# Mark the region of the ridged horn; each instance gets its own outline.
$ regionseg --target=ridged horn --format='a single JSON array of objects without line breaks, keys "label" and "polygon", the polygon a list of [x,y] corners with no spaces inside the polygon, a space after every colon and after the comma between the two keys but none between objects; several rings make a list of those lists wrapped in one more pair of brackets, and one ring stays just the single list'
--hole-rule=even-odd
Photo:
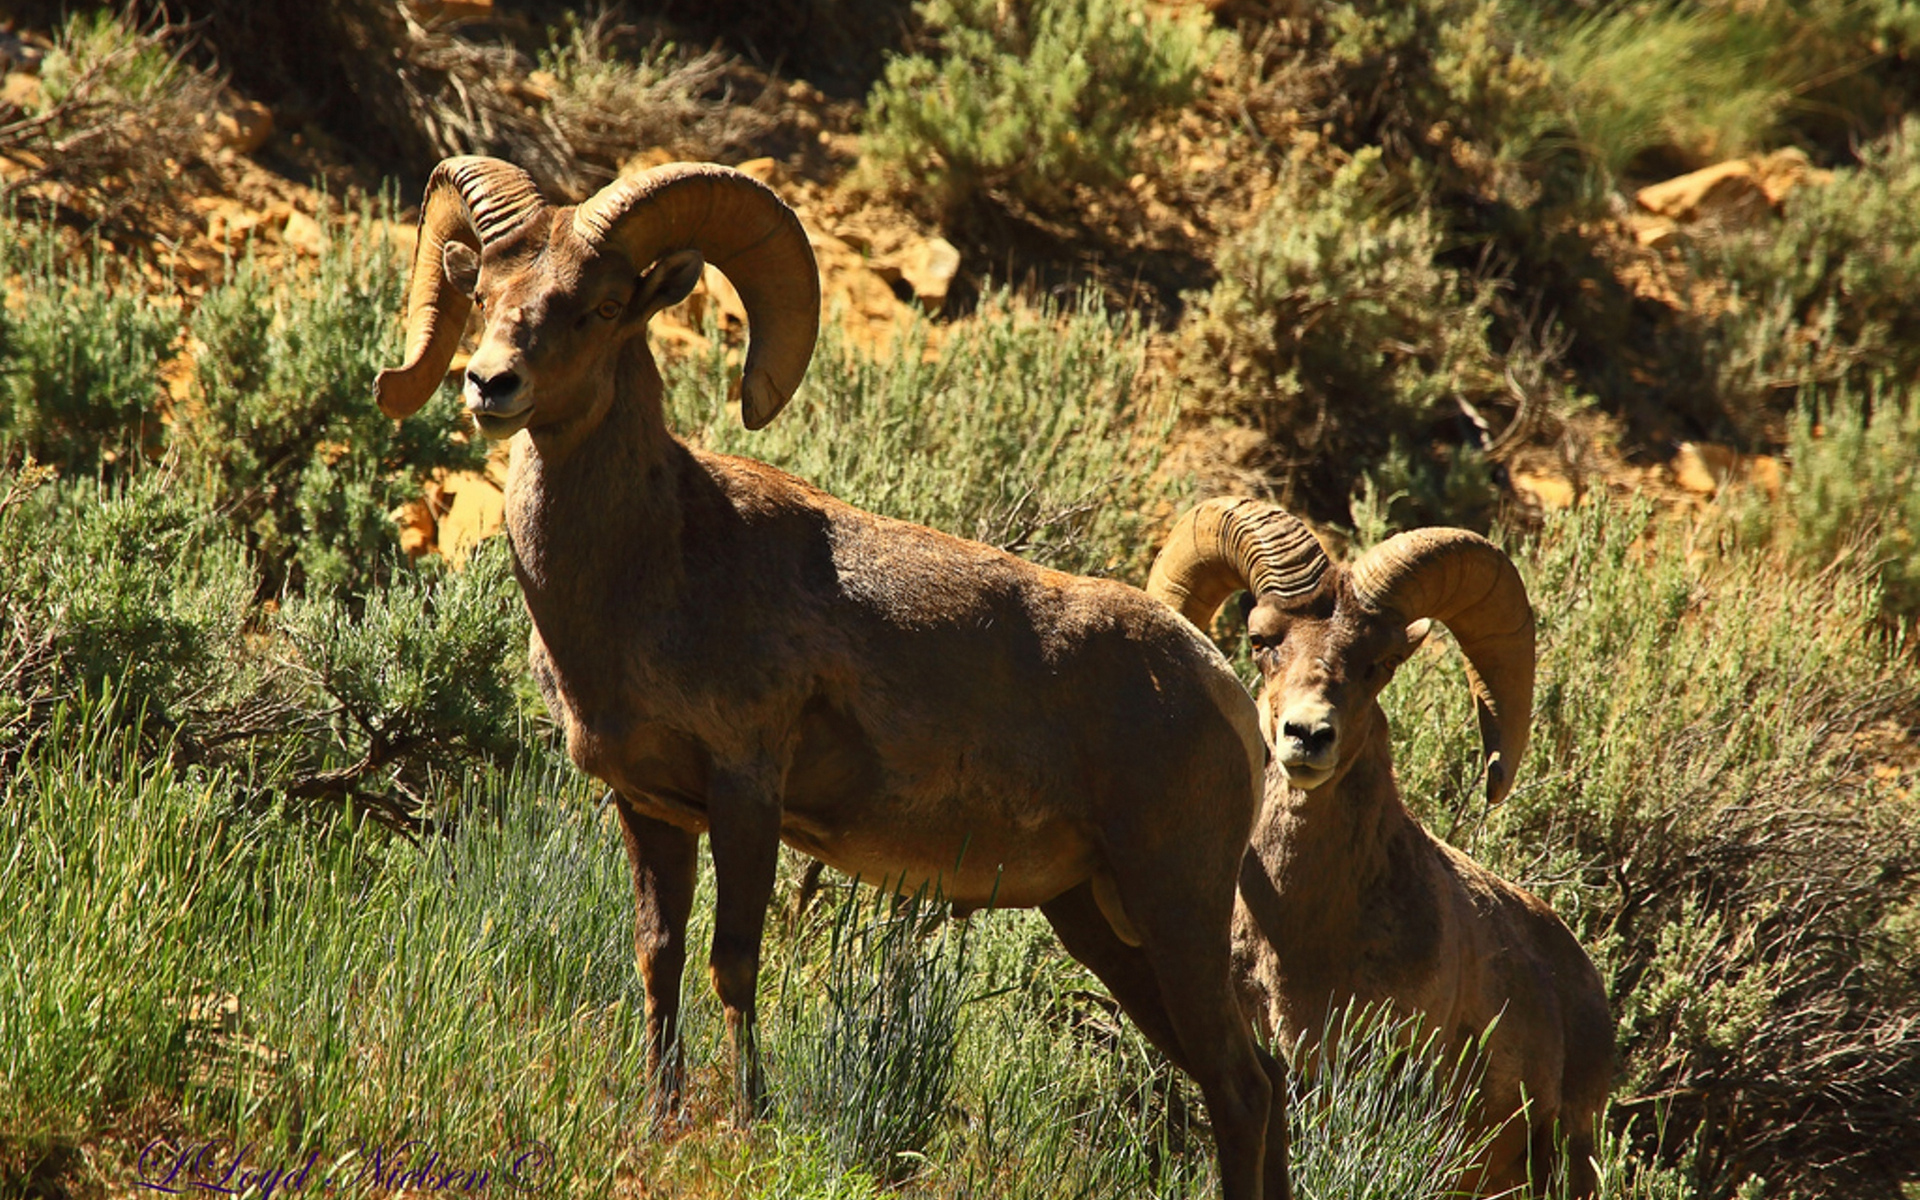
[{"label": "ridged horn", "polygon": [[1354,593],[1371,608],[1394,611],[1409,621],[1432,618],[1450,628],[1466,659],[1468,681],[1475,702],[1487,765],[1487,799],[1497,804],[1508,795],[1529,743],[1536,660],[1534,614],[1518,571],[1505,553],[1481,536],[1459,529],[1427,529],[1402,533],[1382,542],[1349,567]]},{"label": "ridged horn", "polygon": [[1288,600],[1306,595],[1316,588],[1330,563],[1316,537],[1296,517],[1276,505],[1252,499],[1218,498],[1205,501],[1180,517],[1152,566],[1146,591],[1181,614],[1205,631],[1220,607],[1232,593],[1243,588],[1259,596],[1272,594]]},{"label": "ridged horn", "polygon": [[407,296],[405,360],[401,366],[381,371],[375,379],[376,398],[383,413],[401,419],[419,410],[439,387],[457,349],[473,302],[449,284],[444,275],[443,254],[447,242],[457,240],[477,251],[512,234],[545,205],[531,176],[518,167],[495,158],[462,156],[445,159],[432,172],[423,198]]},{"label": "ridged horn", "polygon": [[797,217],[770,187],[737,170],[713,164],[672,163],[610,184],[574,211],[574,232],[594,244],[616,244],[640,270],[669,253],[692,248],[724,273],[740,294],[749,323],[749,343],[740,385],[743,421],[748,429],[761,429],[784,407],[805,374],[819,332],[820,279],[809,241]]}]

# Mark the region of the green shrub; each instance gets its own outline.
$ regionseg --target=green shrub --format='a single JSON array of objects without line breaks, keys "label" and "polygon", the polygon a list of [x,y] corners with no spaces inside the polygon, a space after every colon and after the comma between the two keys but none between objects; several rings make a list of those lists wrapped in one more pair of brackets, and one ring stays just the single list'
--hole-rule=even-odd
[{"label": "green shrub", "polygon": [[123,712],[140,714],[158,729],[171,728],[230,699],[251,657],[242,638],[254,585],[239,547],[223,539],[220,523],[198,498],[159,472],[148,469],[118,484],[84,480],[45,485],[44,476],[0,472],[0,492],[15,501],[0,511],[0,608],[11,615],[0,631],[0,766],[38,739],[54,705],[112,688]]},{"label": "green shrub", "polygon": [[1818,580],[1830,569],[1868,572],[1876,581],[1881,612],[1897,626],[1920,617],[1920,439],[1920,403],[1911,390],[1887,384],[1862,395],[1844,386],[1829,398],[1819,399],[1810,389],[1790,420],[1785,455],[1788,471],[1779,502],[1756,489],[1744,488],[1722,500],[1723,515],[1737,547],[1748,553],[1781,552],[1802,578]]},{"label": "green shrub", "polygon": [[1022,305],[1006,294],[987,297],[976,321],[941,332],[918,324],[882,355],[849,345],[829,318],[805,385],[778,421],[756,433],[742,430],[737,414],[719,409],[730,378],[725,351],[716,338],[708,355],[665,364],[671,423],[681,434],[710,448],[767,461],[854,505],[1007,548],[1064,571],[1145,578],[1147,522],[1171,504],[1181,483],[1157,472],[1170,428],[1170,412],[1139,387],[1146,337],[1134,324],[1102,317],[1088,300],[1070,311]]},{"label": "green shrub", "polygon": [[989,197],[1005,197],[1042,211],[1059,210],[1073,184],[1103,185],[1123,177],[1131,167],[1134,132],[1157,112],[1183,104],[1195,94],[1200,69],[1211,55],[1207,37],[1198,22],[1154,12],[1136,0],[924,0],[915,8],[933,44],[930,53],[894,57],[868,99],[864,154],[883,169],[898,172],[906,189],[925,195],[943,215],[953,216]]},{"label": "green shrub", "polygon": [[97,242],[79,257],[66,252],[54,228],[29,221],[0,220],[0,463],[31,457],[71,475],[92,475],[108,468],[121,468],[159,448],[160,364],[168,355],[181,323],[176,309],[144,298],[135,272],[131,286],[112,282],[107,258]]},{"label": "green shrub", "polygon": [[1900,129],[1862,151],[1858,166],[1837,171],[1829,182],[1808,181],[1786,197],[1783,220],[1704,242],[1695,253],[1696,269],[1723,278],[1736,292],[1723,315],[1709,319],[1707,353],[1727,405],[1750,426],[1764,426],[1807,388],[1826,396],[1842,385],[1865,389],[1881,376],[1910,381],[1920,369],[1920,121],[1910,120]]},{"label": "green shrub", "polygon": [[1431,449],[1442,426],[1508,401],[1500,360],[1488,346],[1490,286],[1438,261],[1443,235],[1430,209],[1395,204],[1378,152],[1366,150],[1328,176],[1303,163],[1295,167],[1245,230],[1221,247],[1219,284],[1194,302],[1181,332],[1175,368],[1179,391],[1199,414],[1253,427],[1266,439],[1255,460],[1302,509],[1322,517],[1343,513],[1355,480],[1377,468],[1386,470],[1390,493],[1403,496],[1397,519],[1485,521],[1492,496],[1486,465],[1474,453],[1458,460]]},{"label": "green shrub", "polygon": [[190,319],[195,348],[194,397],[176,423],[173,441],[183,475],[233,521],[256,560],[265,596],[317,586],[359,591],[385,578],[397,540],[389,512],[418,493],[419,484],[434,468],[476,468],[484,459],[484,445],[464,436],[458,402],[443,392],[414,416],[397,423],[383,416],[371,401],[370,382],[379,369],[400,361],[399,330],[393,316],[402,310],[405,265],[375,223],[364,214],[336,228],[312,273],[269,271],[250,255],[238,261],[226,282],[208,292]]},{"label": "green shrub", "polygon": [[437,797],[475,763],[509,764],[528,732],[519,725],[519,679],[523,675],[527,624],[504,544],[498,538],[477,548],[459,572],[431,559],[415,570],[394,570],[390,585],[361,597],[339,592],[315,593],[286,604],[271,629],[287,643],[290,672],[282,691],[296,711],[286,714],[287,731],[300,729],[302,737],[279,739],[292,759],[278,784],[289,795],[300,799],[344,798],[406,826],[446,812]]},{"label": "green shrub", "polygon": [[1920,397],[1912,390],[1887,387],[1865,398],[1843,391],[1827,405],[1802,404],[1793,421],[1787,453],[1790,471],[1785,486],[1788,548],[1807,576],[1817,578],[1829,566],[1854,556],[1875,573],[1883,607],[1889,615],[1909,620],[1920,616]]},{"label": "green shrub", "polygon": [[346,800],[406,826],[441,813],[431,794],[474,764],[510,760],[519,744],[525,620],[502,545],[483,546],[458,573],[431,562],[367,597],[315,589],[269,618],[254,606],[256,578],[230,527],[172,476],[148,469],[121,484],[69,483],[31,489],[17,476],[0,475],[0,494],[16,498],[0,512],[0,606],[15,615],[0,631],[0,764],[16,761],[46,734],[51,712],[62,702],[111,689],[118,701],[113,711],[140,720],[148,740],[185,762],[236,766],[261,764],[254,783],[268,793],[308,802]]}]

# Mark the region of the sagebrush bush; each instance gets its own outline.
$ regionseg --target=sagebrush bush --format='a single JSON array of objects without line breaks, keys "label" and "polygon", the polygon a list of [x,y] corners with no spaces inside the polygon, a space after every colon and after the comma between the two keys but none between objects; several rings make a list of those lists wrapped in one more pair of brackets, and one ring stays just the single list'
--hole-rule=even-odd
[{"label": "sagebrush bush", "polygon": [[[1408,501],[1396,518],[1485,520],[1491,492],[1485,461],[1454,464],[1430,457],[1435,425],[1462,421],[1466,411],[1508,404],[1500,360],[1488,346],[1490,284],[1437,261],[1443,235],[1430,211],[1393,194],[1379,154],[1368,151],[1327,175],[1310,163],[1296,164],[1246,228],[1220,249],[1220,282],[1194,303],[1180,333],[1175,367],[1176,389],[1198,415],[1227,418],[1265,435],[1257,463],[1302,510],[1323,518],[1345,512],[1348,489],[1372,468],[1396,464],[1396,491]],[[1477,472],[1483,481],[1473,505],[1442,506],[1447,490],[1461,488],[1458,472]]]},{"label": "sagebrush bush", "polygon": [[915,9],[932,46],[929,52],[894,57],[868,99],[864,148],[868,161],[899,176],[903,187],[949,218],[985,199],[1002,196],[1044,212],[1060,209],[1072,184],[1110,184],[1131,170],[1134,133],[1150,116],[1190,100],[1211,50],[1203,26],[1190,17],[1170,15],[1130,0],[924,0]]},{"label": "sagebrush bush", "polygon": [[484,445],[466,435],[457,400],[438,394],[418,414],[395,423],[370,403],[370,381],[378,370],[400,360],[399,330],[393,316],[402,310],[405,263],[367,213],[333,229],[327,250],[310,273],[270,271],[249,254],[238,261],[226,281],[209,291],[192,315],[193,395],[177,418],[172,441],[181,471],[240,531],[261,572],[263,596],[315,586],[362,590],[384,579],[396,538],[389,511],[418,494],[420,483],[434,468],[475,468],[484,462]]},{"label": "sagebrush bush", "polygon": [[665,150],[683,159],[729,161],[748,156],[755,138],[769,129],[773,121],[758,109],[736,102],[728,85],[729,58],[716,48],[698,54],[663,40],[628,50],[635,31],[618,25],[605,8],[591,21],[570,16],[539,58],[539,68],[552,82],[547,117],[586,185],[612,179],[626,160],[640,150]]},{"label": "sagebrush bush", "polygon": [[41,65],[38,94],[26,102],[27,111],[0,100],[0,152],[23,167],[0,184],[0,195],[23,197],[26,203],[49,214],[84,214],[91,220],[116,224],[134,213],[179,215],[178,182],[184,170],[205,156],[202,122],[213,109],[219,81],[184,61],[187,32],[161,18],[142,24],[131,5],[65,14],[54,45]]},{"label": "sagebrush bush", "polygon": [[1781,220],[1702,242],[1692,255],[1696,270],[1724,281],[1735,293],[1724,311],[1707,319],[1707,355],[1728,408],[1760,432],[1808,389],[1825,396],[1844,385],[1861,390],[1881,377],[1910,382],[1920,370],[1920,120],[1910,120],[1898,130],[1862,149],[1858,165],[1836,171],[1830,180],[1810,180],[1787,195]]},{"label": "sagebrush bush", "polygon": [[1784,454],[1788,469],[1778,502],[1756,487],[1741,488],[1723,500],[1720,516],[1741,550],[1752,554],[1778,550],[1803,578],[1817,580],[1831,569],[1868,573],[1876,582],[1881,612],[1896,626],[1920,618],[1920,400],[1911,388],[1876,383],[1863,393],[1845,386],[1824,398],[1810,388],[1791,417]]},{"label": "sagebrush bush", "polygon": [[706,355],[664,363],[671,425],[683,435],[710,448],[767,461],[854,505],[1012,550],[1063,571],[1142,578],[1151,551],[1143,535],[1148,523],[1175,501],[1184,482],[1157,472],[1171,425],[1171,406],[1139,386],[1147,338],[1131,321],[1101,316],[1089,297],[1066,309],[1050,304],[1031,306],[1000,293],[986,298],[975,321],[937,334],[929,324],[915,325],[884,353],[872,353],[847,342],[829,317],[805,384],[779,420],[757,433],[743,430],[736,412],[719,410],[730,381],[727,353],[717,338]]},{"label": "sagebrush bush", "polygon": [[[136,272],[110,262],[97,242],[78,255],[68,252],[53,226],[30,220],[0,219],[0,462],[17,463],[29,456],[70,476],[89,476],[158,450],[162,439],[160,365],[169,355],[181,323],[177,306],[147,299]],[[130,283],[109,278],[111,265],[135,276]]]},{"label": "sagebrush bush", "polygon": [[254,588],[242,548],[223,537],[223,526],[200,498],[153,469],[119,482],[80,480],[48,484],[43,474],[0,472],[0,491],[15,501],[0,512],[0,610],[9,614],[0,630],[0,769],[43,736],[49,713],[60,703],[112,689],[123,711],[165,729],[233,700],[253,660],[243,638]]}]

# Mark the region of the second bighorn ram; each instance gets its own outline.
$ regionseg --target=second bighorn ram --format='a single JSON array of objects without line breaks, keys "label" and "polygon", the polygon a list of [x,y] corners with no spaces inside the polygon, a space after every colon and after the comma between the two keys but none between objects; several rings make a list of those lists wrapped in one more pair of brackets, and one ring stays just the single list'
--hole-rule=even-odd
[{"label": "second bighorn ram", "polygon": [[1274,749],[1235,935],[1243,992],[1253,1019],[1292,1054],[1311,1054],[1332,1007],[1353,1002],[1387,1005],[1422,1022],[1450,1055],[1472,1045],[1488,1030],[1479,1119],[1495,1138],[1467,1185],[1487,1195],[1543,1184],[1558,1162],[1578,1195],[1592,1194],[1594,1125],[1611,1087],[1613,1031],[1603,984],[1578,942],[1547,904],[1433,837],[1404,808],[1395,782],[1389,729],[1377,698],[1398,667],[1422,644],[1434,619],[1448,626],[1463,651],[1483,738],[1489,802],[1505,798],[1528,744],[1535,665],[1534,618],[1519,573],[1498,547],[1463,529],[1419,530],[1391,537],[1347,567],[1332,565],[1312,532],[1288,512],[1257,500],[1209,500],[1180,518],[1154,566],[1147,590],[1204,629],[1235,590],[1249,593],[1248,634],[1262,679],[1261,720]]},{"label": "second bighorn ram", "polygon": [[726,167],[675,163],[611,185],[577,207],[549,207],[521,169],[473,156],[441,162],[427,185],[408,296],[406,362],[377,379],[379,405],[394,417],[416,411],[441,384],[475,303],[485,328],[465,371],[466,406],[486,437],[512,439],[506,510],[515,569],[532,622],[531,665],[576,763],[611,786],[632,867],[652,1059],[670,1088],[678,1073],[676,1030],[699,833],[708,833],[718,892],[709,970],[725,1010],[743,1106],[760,1096],[752,1032],[762,930],[781,840],[844,871],[908,888],[933,879],[956,904],[1037,906],[1149,1037],[1201,1086],[1215,1133],[1227,1200],[1288,1197],[1283,1072],[1255,1043],[1236,1001],[1229,956],[1235,886],[1259,801],[1265,751],[1254,706],[1217,650],[1188,623],[1132,587],[1050,571],[984,546],[855,509],[774,468],[685,446],[664,425],[662,381],[644,335],[649,317],[688,295],[709,262],[727,275],[745,302],[751,337],[739,390],[744,423],[758,429],[780,412],[808,367],[819,324],[819,278],[805,231],[765,185]]}]

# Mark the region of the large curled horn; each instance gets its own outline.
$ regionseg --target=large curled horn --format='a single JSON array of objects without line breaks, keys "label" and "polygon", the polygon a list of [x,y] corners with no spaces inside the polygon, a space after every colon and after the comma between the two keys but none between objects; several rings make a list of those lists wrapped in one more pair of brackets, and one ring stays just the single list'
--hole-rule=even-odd
[{"label": "large curled horn", "polygon": [[1529,741],[1536,659],[1534,615],[1519,573],[1505,553],[1481,536],[1459,529],[1428,529],[1401,533],[1380,544],[1350,566],[1354,593],[1369,607],[1392,610],[1408,620],[1437,619],[1451,630],[1467,661],[1467,674],[1479,721],[1487,763],[1487,798],[1498,804],[1509,792]]},{"label": "large curled horn", "polygon": [[673,163],[612,183],[575,210],[573,231],[594,244],[616,244],[640,270],[670,252],[692,249],[721,270],[740,294],[749,322],[749,344],[741,381],[742,420],[748,429],[760,429],[780,411],[805,375],[818,333],[820,306],[819,273],[804,229],[790,208],[769,187],[739,170],[711,164]]},{"label": "large curled horn", "polygon": [[1206,630],[1220,607],[1233,592],[1244,588],[1258,596],[1273,594],[1288,600],[1313,592],[1328,566],[1326,554],[1313,534],[1297,518],[1278,506],[1252,499],[1215,498],[1188,511],[1176,523],[1151,570],[1146,592],[1178,611],[1199,628]]},{"label": "large curled horn", "polygon": [[446,158],[432,171],[423,200],[407,295],[405,360],[401,366],[381,371],[374,382],[379,407],[390,416],[401,419],[419,410],[438,388],[459,345],[471,307],[471,299],[449,284],[444,274],[443,253],[448,241],[460,241],[476,251],[513,233],[545,205],[533,180],[524,170],[501,160],[476,156]]}]

